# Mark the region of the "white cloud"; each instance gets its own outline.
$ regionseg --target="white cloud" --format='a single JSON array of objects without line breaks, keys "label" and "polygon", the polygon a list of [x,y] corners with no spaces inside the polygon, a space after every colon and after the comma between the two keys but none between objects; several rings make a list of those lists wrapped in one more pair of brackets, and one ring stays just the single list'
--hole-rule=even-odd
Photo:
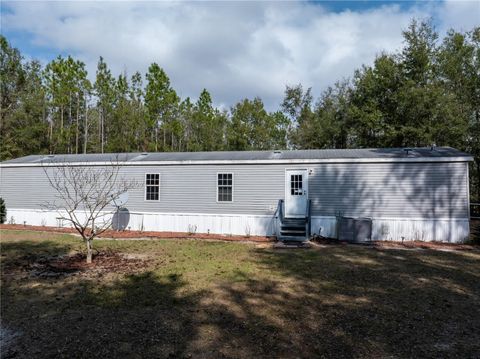
[{"label": "white cloud", "polygon": [[458,31],[469,31],[474,27],[480,25],[480,1],[476,0],[463,1],[453,0],[448,0],[442,6],[437,9],[438,13],[437,15],[441,20],[441,30],[444,31],[453,28]]},{"label": "white cloud", "polygon": [[383,51],[392,52],[400,48],[402,40],[401,33],[412,17],[438,16],[441,24],[447,27],[463,25],[470,29],[477,19],[474,11],[479,2],[432,4],[412,7],[406,11],[397,5],[382,6],[364,11],[328,12],[321,4],[303,3],[205,2],[201,3],[129,2],[3,2],[12,10],[2,15],[2,27],[6,30],[32,33],[35,46],[51,48],[70,53],[86,63],[92,77],[99,57],[103,56],[115,74],[125,70],[130,74],[137,70],[145,73],[150,63],[156,62],[165,69],[177,91],[184,97],[196,98],[204,86],[210,91],[217,104],[230,105],[245,97],[261,96],[270,109],[275,109],[281,101],[285,84],[300,83],[313,87],[315,96],[328,86],[343,77],[351,76],[355,68],[372,62],[376,54]]}]

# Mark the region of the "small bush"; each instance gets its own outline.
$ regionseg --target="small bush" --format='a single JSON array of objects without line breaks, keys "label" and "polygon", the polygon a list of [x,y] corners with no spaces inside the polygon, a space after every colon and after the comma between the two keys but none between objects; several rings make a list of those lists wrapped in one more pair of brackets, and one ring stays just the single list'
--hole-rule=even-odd
[{"label": "small bush", "polygon": [[7,213],[4,199],[0,197],[0,224],[1,224],[5,223]]}]

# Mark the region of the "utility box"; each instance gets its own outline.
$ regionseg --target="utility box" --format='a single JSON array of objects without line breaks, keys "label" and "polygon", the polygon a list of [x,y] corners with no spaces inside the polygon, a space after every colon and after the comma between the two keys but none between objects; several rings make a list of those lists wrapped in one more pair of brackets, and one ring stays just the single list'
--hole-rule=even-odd
[{"label": "utility box", "polygon": [[353,241],[356,242],[367,242],[371,241],[372,233],[372,219],[370,218],[356,218],[354,226],[355,228]]},{"label": "utility box", "polygon": [[340,222],[338,227],[339,231],[338,235],[338,239],[341,240],[360,243],[367,242],[371,241],[372,231],[372,220],[369,218],[361,218],[341,217]]},{"label": "utility box", "polygon": [[354,218],[346,217],[342,217],[341,216],[338,231],[339,229],[338,238],[340,240],[349,241],[353,241],[355,232],[355,220]]}]

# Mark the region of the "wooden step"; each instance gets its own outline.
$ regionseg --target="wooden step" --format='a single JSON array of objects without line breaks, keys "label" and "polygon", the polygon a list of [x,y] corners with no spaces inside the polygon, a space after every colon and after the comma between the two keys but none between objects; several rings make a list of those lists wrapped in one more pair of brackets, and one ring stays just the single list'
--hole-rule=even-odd
[{"label": "wooden step", "polygon": [[297,230],[293,229],[283,230],[282,228],[281,233],[281,235],[285,235],[304,236],[306,235],[306,231],[304,229],[302,230]]},{"label": "wooden step", "polygon": [[290,242],[288,241],[295,242],[304,242],[308,240],[306,237],[307,236],[286,236],[280,235],[277,239],[282,242]]},{"label": "wooden step", "polygon": [[306,219],[300,219],[296,220],[292,219],[285,219],[281,222],[284,223],[288,223],[303,224],[307,223]]},{"label": "wooden step", "polygon": [[302,243],[308,240],[307,235],[308,228],[307,230],[308,218],[283,218],[280,224],[280,232],[278,236],[278,240],[282,242]]},{"label": "wooden step", "polygon": [[282,231],[284,229],[301,229],[305,230],[306,226],[304,225],[292,225],[294,224],[284,225],[282,223],[281,227]]}]

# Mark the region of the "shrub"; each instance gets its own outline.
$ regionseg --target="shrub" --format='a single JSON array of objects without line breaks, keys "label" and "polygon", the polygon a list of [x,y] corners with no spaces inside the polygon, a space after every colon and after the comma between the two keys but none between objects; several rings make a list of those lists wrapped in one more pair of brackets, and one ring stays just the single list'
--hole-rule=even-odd
[{"label": "shrub", "polygon": [[0,224],[3,224],[5,222],[7,213],[5,204],[4,199],[0,197]]}]

